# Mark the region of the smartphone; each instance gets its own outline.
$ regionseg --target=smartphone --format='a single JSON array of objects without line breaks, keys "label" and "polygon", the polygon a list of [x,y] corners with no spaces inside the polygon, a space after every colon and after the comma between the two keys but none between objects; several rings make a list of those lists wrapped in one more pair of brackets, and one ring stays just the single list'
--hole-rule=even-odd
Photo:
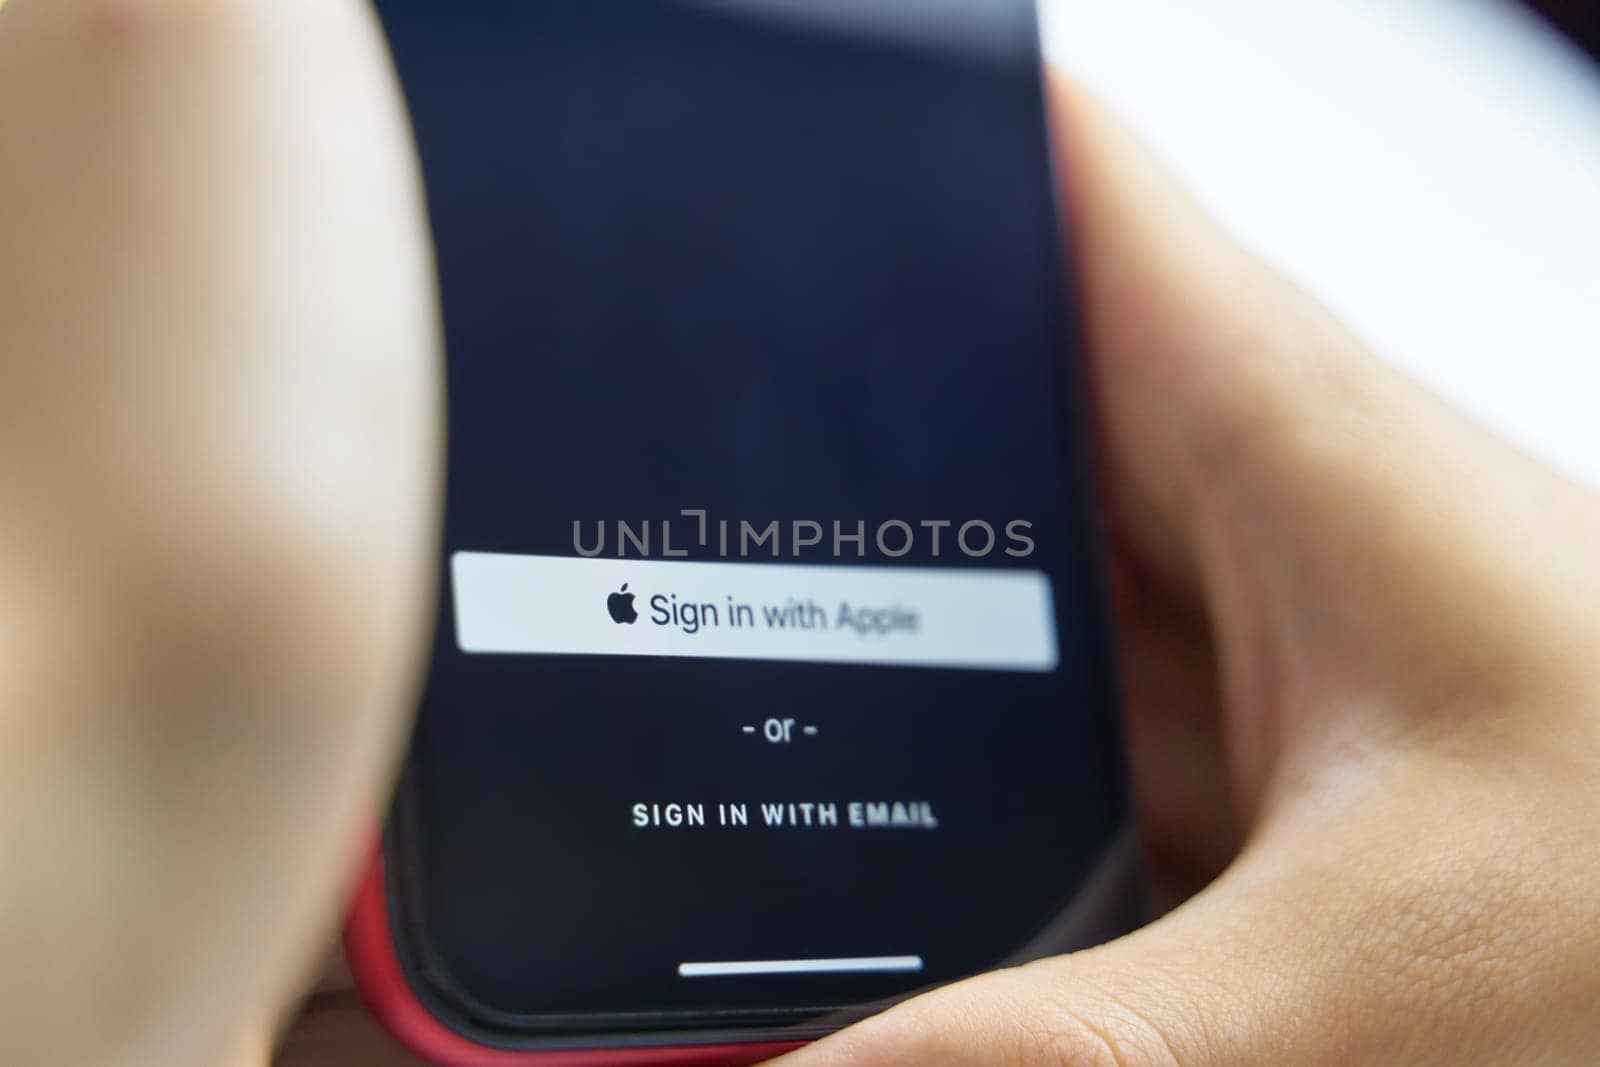
[{"label": "smartphone", "polygon": [[1054,192],[1034,6],[1023,0],[455,0],[378,0],[420,148],[437,251],[448,352],[448,487],[436,638],[414,738],[381,846],[348,928],[349,955],[368,1002],[401,1037],[437,1062],[461,1065],[751,1063],[925,989],[997,966],[1106,941],[1138,921],[1136,882],[1105,610],[1071,277]]}]

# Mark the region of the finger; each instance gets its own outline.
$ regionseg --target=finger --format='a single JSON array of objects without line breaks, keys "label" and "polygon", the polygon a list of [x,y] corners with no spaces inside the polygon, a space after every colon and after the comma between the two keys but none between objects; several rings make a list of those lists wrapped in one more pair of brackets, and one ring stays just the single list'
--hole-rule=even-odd
[{"label": "finger", "polygon": [[1353,374],[1370,369],[1357,344],[1288,283],[1263,267],[1223,233],[1132,134],[1086,91],[1057,76],[1050,81],[1052,110],[1069,234],[1067,238],[1081,293],[1092,363],[1091,382],[1110,469],[1105,483],[1122,531],[1145,560],[1175,585],[1196,591],[1198,563],[1195,532],[1215,477],[1256,434],[1274,429],[1273,419],[1305,391],[1304,376]]},{"label": "finger", "polygon": [[1215,284],[1218,273],[1246,270],[1246,260],[1199,212],[1145,151],[1080,89],[1059,78],[1051,82],[1051,109],[1068,229],[1065,240],[1084,309],[1101,464],[1100,492],[1111,537],[1111,589],[1130,768],[1155,903],[1163,911],[1211,881],[1237,853],[1242,837],[1240,807],[1234,799],[1220,703],[1221,685],[1193,547],[1188,539],[1183,467],[1193,450],[1187,438],[1210,430],[1173,425],[1186,408],[1210,402],[1201,383],[1179,381],[1176,372],[1201,325],[1184,321],[1215,302],[1198,288]]},{"label": "finger", "polygon": [[[1068,228],[1065,238],[1083,306],[1102,470],[1101,484],[1113,549],[1113,606],[1133,788],[1158,904],[1175,902],[1212,880],[1237,853],[1269,765],[1265,730],[1228,737],[1222,706],[1223,689],[1198,533],[1206,525],[1216,474],[1275,406],[1286,404],[1303,346],[1294,344],[1282,359],[1262,353],[1276,314],[1307,317],[1304,298],[1252,260],[1207,218],[1143,146],[1083,90],[1057,77],[1050,82],[1053,124]],[[1352,346],[1337,329],[1312,317],[1338,348]]]},{"label": "finger", "polygon": [[[1262,1061],[1253,1057],[1235,1020],[1245,1017],[1257,973],[1236,965],[1234,945],[1214,954],[1211,981],[1196,986],[1180,972],[1189,953],[1224,948],[1201,941],[1184,947],[1159,926],[1122,944],[979,977],[927,994],[775,1062],[775,1067],[966,1067],[1208,1067],[1213,1064],[1246,1067],[1259,1062],[1316,1062],[1290,1058]],[[1181,911],[1163,922],[1177,927],[1185,923]]]},{"label": "finger", "polygon": [[289,994],[325,935],[356,838],[398,744],[421,627],[434,507],[436,331],[430,267],[406,126],[370,13],[351,0],[10,0],[0,11],[0,476],[0,922],[0,1062],[214,1063],[248,1026],[269,1034],[266,1002]]},{"label": "finger", "polygon": [[[1082,92],[1057,82],[1054,97],[1076,261],[1082,281],[1111,507],[1124,541],[1158,582],[1202,606],[1216,643],[1224,744],[1242,822],[1248,825],[1288,754],[1348,743],[1348,730],[1398,739],[1477,711],[1492,715],[1525,682],[1540,678],[1547,706],[1573,710],[1595,686],[1581,666],[1595,654],[1592,605],[1600,599],[1600,569],[1580,543],[1600,535],[1596,501],[1463,418],[1379,360],[1304,294],[1236,246],[1189,200],[1130,134]],[[1133,721],[1130,731],[1172,737],[1169,723]],[[1485,619],[1494,619],[1503,639],[1486,640]]]}]

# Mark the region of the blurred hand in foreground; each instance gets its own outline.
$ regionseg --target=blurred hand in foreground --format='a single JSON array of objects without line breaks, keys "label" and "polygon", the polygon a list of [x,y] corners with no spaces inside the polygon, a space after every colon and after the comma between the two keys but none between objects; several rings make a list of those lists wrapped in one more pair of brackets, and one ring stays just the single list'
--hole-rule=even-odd
[{"label": "blurred hand in foreground", "polygon": [[[404,117],[371,15],[351,0],[11,0],[0,13],[0,709],[0,1063],[264,1063],[278,1023],[332,927],[414,700],[438,508],[438,335],[425,227]],[[1094,104],[1060,85],[1054,91],[1074,255],[1087,303],[1137,797],[1160,891],[1177,909],[1118,944],[949,986],[794,1055],[793,1065],[1578,1063],[1600,1042],[1600,840],[1600,503],[1473,426],[1375,359],[1300,293],[1228,242]],[[376,1065],[411,1062],[337,993],[293,1031],[281,1062]]]},{"label": "blurred hand in foreground", "polygon": [[387,784],[413,699],[434,564],[440,395],[434,283],[409,133],[372,15],[349,0],[12,0],[0,9],[0,1064],[166,1067],[264,1062],[282,1009],[301,987],[332,926]]}]

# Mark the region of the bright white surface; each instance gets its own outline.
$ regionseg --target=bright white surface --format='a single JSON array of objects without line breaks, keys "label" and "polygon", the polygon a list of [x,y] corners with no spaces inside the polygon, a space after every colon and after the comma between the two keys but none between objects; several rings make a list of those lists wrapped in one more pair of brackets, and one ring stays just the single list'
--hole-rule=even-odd
[{"label": "bright white surface", "polygon": [[1515,441],[1594,487],[1600,488],[1600,93],[1600,71],[1539,21],[1507,3],[1470,0],[1043,0],[1048,56],[1116,107],[1243,242],[1319,296],[1383,353]]}]

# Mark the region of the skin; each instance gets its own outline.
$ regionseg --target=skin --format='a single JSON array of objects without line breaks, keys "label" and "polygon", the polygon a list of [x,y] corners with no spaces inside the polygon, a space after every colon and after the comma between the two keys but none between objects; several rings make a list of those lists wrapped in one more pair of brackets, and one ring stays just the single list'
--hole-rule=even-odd
[{"label": "skin", "polygon": [[391,777],[418,671],[438,515],[440,360],[432,272],[409,133],[370,14],[335,0],[11,0],[0,14],[0,961],[0,1064],[175,1065],[262,1062],[281,1008],[302,987],[337,914],[361,839]]},{"label": "skin", "polygon": [[[438,518],[439,330],[416,164],[373,17],[352,0],[11,0],[0,13],[0,961],[0,1063],[261,1064],[324,949],[399,749],[416,689]],[[1113,945],[971,980],[919,998],[789,1057],[787,1067],[930,1065],[1570,1064],[1590,1060],[1600,1034],[1600,840],[1600,503],[1459,416],[1376,358],[1308,298],[1228,241],[1114,120],[1077,89],[1050,90],[1090,346],[1135,792],[1164,918]],[[412,1063],[357,1010],[336,971],[280,1043],[282,1065]]]}]

